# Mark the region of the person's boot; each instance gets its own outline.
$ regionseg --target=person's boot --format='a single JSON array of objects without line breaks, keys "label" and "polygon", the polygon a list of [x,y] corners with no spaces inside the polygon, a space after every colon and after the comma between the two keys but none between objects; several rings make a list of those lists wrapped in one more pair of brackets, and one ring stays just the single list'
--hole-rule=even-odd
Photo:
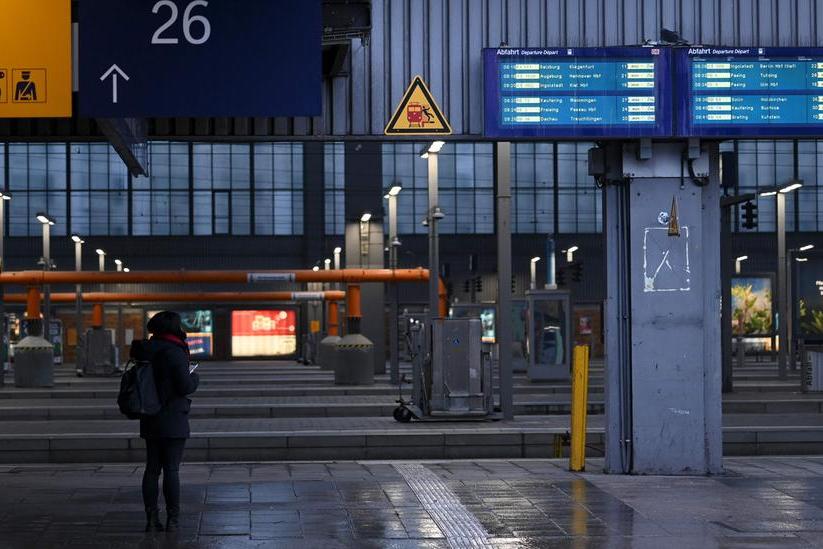
[{"label": "person's boot", "polygon": [[176,532],[179,528],[179,508],[167,508],[167,515],[166,532]]},{"label": "person's boot", "polygon": [[145,528],[145,532],[159,532],[164,530],[163,526],[160,520],[159,514],[159,510],[156,508],[152,509],[146,509],[147,523]]}]

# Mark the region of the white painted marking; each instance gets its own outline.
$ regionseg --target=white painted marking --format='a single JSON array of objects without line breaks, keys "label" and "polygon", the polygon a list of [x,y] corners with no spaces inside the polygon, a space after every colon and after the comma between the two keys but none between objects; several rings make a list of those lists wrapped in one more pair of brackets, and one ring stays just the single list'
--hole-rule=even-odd
[{"label": "white painted marking", "polygon": [[395,468],[403,477],[415,493],[423,506],[438,526],[444,535],[449,546],[456,549],[471,548],[490,548],[494,547],[489,541],[491,537],[477,518],[461,503],[459,499],[437,475],[421,464],[394,464]]},{"label": "white painted marking", "polygon": [[[680,238],[669,237],[667,233],[668,229],[663,227],[648,227],[644,229],[643,256],[644,292],[686,292],[690,290],[689,228],[683,225]],[[649,271],[656,262],[657,266],[653,272]],[[661,277],[661,271],[665,272],[669,276]],[[668,269],[663,271],[664,265]]]}]

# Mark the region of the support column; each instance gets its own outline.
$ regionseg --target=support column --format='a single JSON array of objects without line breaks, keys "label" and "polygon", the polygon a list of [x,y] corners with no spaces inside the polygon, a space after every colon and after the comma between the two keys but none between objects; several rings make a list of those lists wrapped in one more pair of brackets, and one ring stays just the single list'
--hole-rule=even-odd
[{"label": "support column", "polygon": [[611,173],[631,174],[631,182],[616,182],[620,177],[612,178],[606,190],[607,322],[606,385],[607,442],[606,471],[616,473],[655,474],[704,474],[722,471],[720,303],[721,293],[720,260],[720,208],[719,155],[716,144],[706,144],[691,166],[700,179],[680,175],[688,172],[685,143],[653,144],[651,158],[639,160],[637,145],[624,145],[618,160],[622,165]]},{"label": "support column", "polygon": [[497,217],[496,223],[497,245],[497,263],[498,301],[495,336],[498,346],[498,359],[500,374],[500,391],[501,409],[505,419],[510,420],[514,418],[513,405],[512,340],[511,318],[512,304],[511,287],[512,255],[511,248],[511,193],[510,189],[511,181],[510,165],[511,157],[511,142],[498,142],[496,146],[496,155]]},{"label": "support column", "polygon": [[[349,142],[345,146],[345,216],[346,220],[345,239],[345,260],[347,268],[385,268],[385,261],[383,221],[382,216],[384,192],[382,188],[382,144],[378,142]],[[361,285],[362,299],[362,320],[360,333],[372,341],[374,345],[375,373],[382,374],[386,372],[385,313],[384,283],[365,283]],[[361,228],[360,217],[367,212],[372,214],[365,238],[361,239]]]},{"label": "support column", "polygon": [[777,256],[778,264],[776,284],[777,288],[777,307],[778,313],[777,317],[778,349],[778,374],[781,380],[787,378],[788,338],[787,320],[789,312],[787,292],[786,245],[786,195],[779,191],[776,196],[777,234]]}]

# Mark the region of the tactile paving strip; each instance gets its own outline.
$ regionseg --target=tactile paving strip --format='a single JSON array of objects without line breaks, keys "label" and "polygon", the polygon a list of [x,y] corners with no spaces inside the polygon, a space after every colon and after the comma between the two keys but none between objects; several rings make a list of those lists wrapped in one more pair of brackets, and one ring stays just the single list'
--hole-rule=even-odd
[{"label": "tactile paving strip", "polygon": [[458,498],[438,476],[421,464],[394,464],[395,468],[404,478],[424,507],[443,533],[450,547],[457,549],[480,548],[494,548],[489,540],[490,536],[478,519],[460,502]]}]

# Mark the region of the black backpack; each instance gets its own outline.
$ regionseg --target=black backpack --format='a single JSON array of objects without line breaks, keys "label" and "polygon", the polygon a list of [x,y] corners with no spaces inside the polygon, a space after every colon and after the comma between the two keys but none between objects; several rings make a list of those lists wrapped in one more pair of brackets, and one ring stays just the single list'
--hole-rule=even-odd
[{"label": "black backpack", "polygon": [[122,377],[117,401],[120,412],[130,419],[139,419],[144,417],[157,415],[163,407],[156,387],[148,340],[134,340],[131,347],[131,358]]}]

